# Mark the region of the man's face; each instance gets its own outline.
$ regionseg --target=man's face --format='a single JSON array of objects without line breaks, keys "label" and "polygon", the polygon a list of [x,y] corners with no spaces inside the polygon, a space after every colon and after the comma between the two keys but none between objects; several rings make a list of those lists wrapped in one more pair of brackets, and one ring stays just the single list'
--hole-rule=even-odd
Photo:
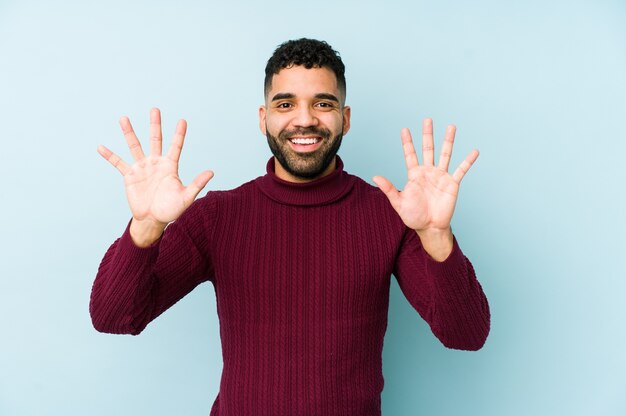
[{"label": "man's face", "polygon": [[343,105],[344,97],[338,87],[336,77],[330,68],[315,68],[307,69],[302,66],[294,66],[282,70],[273,76],[270,90],[267,94],[265,106],[259,108],[260,126],[261,130],[267,137],[268,143],[277,161],[276,174],[279,178],[297,182],[307,181],[326,175],[335,169],[335,156],[341,143],[342,138],[349,130],[350,108]]}]

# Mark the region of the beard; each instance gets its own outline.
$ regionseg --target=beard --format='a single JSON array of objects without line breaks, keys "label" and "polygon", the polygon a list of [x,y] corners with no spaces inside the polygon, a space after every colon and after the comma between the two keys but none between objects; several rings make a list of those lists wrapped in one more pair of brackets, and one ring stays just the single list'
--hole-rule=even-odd
[{"label": "beard", "polygon": [[[277,137],[270,134],[268,128],[266,133],[268,144],[273,154],[285,170],[292,175],[298,178],[310,180],[318,178],[328,167],[334,159],[340,147],[343,135],[343,130],[331,139],[331,133],[328,129],[312,127],[281,131]],[[291,149],[289,145],[289,138],[301,135],[314,135],[322,138],[322,143],[320,147],[314,151],[308,152],[296,152]]]}]

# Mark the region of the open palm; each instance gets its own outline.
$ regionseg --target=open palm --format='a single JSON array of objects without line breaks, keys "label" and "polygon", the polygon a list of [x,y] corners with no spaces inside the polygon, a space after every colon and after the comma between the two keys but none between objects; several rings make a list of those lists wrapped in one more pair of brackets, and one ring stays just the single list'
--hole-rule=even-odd
[{"label": "open palm", "polygon": [[150,155],[146,157],[128,118],[123,116],[120,123],[128,145],[135,162],[130,166],[118,156],[102,145],[98,148],[98,152],[118,170],[124,177],[126,192],[133,218],[140,221],[147,220],[160,224],[166,224],[178,218],[195,199],[197,195],[213,176],[211,171],[202,172],[186,188],[182,183],[178,175],[178,163],[183,145],[187,125],[183,119],[178,122],[170,150],[166,156],[161,155],[162,149],[161,119],[159,109],[151,109],[150,120]]},{"label": "open palm", "polygon": [[422,142],[423,164],[419,164],[409,129],[402,129],[401,136],[407,168],[407,182],[402,192],[398,191],[390,181],[383,177],[379,176],[374,177],[374,181],[387,196],[391,204],[408,227],[417,231],[430,230],[444,230],[449,229],[457,198],[460,184],[462,179],[478,156],[478,150],[473,150],[459,166],[451,176],[448,172],[456,128],[448,125],[445,136],[438,165],[434,166],[434,147],[432,119],[425,119],[423,123],[423,138]]}]

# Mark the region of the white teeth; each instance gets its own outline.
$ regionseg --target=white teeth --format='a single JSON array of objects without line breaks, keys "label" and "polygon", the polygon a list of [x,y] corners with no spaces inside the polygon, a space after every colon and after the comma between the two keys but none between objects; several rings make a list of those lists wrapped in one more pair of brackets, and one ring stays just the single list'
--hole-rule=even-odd
[{"label": "white teeth", "polygon": [[317,138],[293,138],[289,140],[295,144],[297,144],[308,145],[317,143],[319,139]]}]

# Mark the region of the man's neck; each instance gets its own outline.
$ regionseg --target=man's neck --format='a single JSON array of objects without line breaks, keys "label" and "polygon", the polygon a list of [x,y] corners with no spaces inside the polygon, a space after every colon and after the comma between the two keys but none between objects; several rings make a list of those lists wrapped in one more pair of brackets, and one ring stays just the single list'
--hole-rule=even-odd
[{"label": "man's neck", "polygon": [[329,165],[321,174],[316,177],[312,178],[304,178],[293,175],[286,170],[274,156],[275,166],[275,174],[278,178],[288,182],[301,183],[308,183],[328,175],[334,171],[336,167],[336,156]]}]

